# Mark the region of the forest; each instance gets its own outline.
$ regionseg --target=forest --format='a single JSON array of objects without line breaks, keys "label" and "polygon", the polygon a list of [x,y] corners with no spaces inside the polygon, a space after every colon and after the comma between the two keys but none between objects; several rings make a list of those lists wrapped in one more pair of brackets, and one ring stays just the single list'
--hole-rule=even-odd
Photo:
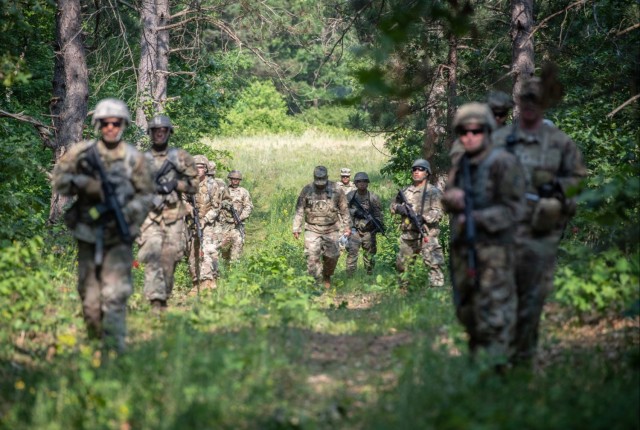
[{"label": "forest", "polygon": [[[263,0],[0,0],[0,429],[106,428],[429,429],[529,428],[640,429],[640,3],[632,0]],[[536,365],[497,376],[484,362],[470,360],[465,331],[456,318],[449,273],[442,288],[426,287],[427,269],[416,263],[402,276],[407,288],[399,289],[395,264],[400,228],[388,209],[399,187],[409,184],[413,159],[425,158],[432,164],[434,185],[442,185],[451,166],[449,151],[455,137],[452,124],[457,108],[470,101],[485,101],[490,90],[516,94],[526,77],[539,76],[552,65],[564,95],[544,115],[577,143],[589,173],[579,187],[577,214],[565,228],[558,255],[553,291],[544,308]],[[69,199],[57,194],[51,184],[53,168],[72,144],[95,136],[90,120],[97,102],[110,96],[125,101],[133,117],[124,138],[142,151],[151,148],[146,125],[155,114],[168,115],[176,128],[169,144],[216,161],[219,179],[235,168],[243,172],[243,185],[251,194],[255,208],[246,225],[246,246],[239,263],[222,267],[217,289],[193,296],[187,260],[179,262],[167,313],[155,315],[143,295],[144,267],[135,259],[132,271],[134,291],[127,304],[127,352],[119,356],[105,353],[86,335],[77,283],[77,245],[62,221]],[[381,197],[387,233],[379,238],[375,270],[368,275],[360,265],[354,278],[347,277],[341,256],[331,289],[320,295],[306,268],[303,245],[290,234],[297,197],[319,164],[327,166],[331,180],[338,180],[341,167],[368,172],[372,189]],[[442,220],[440,240],[448,257],[449,223]]]}]

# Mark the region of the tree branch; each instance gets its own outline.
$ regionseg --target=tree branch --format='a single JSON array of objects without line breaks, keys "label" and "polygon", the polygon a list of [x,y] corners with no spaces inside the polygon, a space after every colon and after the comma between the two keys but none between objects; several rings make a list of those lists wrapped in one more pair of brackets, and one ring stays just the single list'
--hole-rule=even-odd
[{"label": "tree branch", "polygon": [[615,114],[631,103],[640,98],[640,94],[637,94],[626,101],[608,114],[607,115],[608,118],[612,118]]},{"label": "tree branch", "polygon": [[585,4],[592,0],[579,0],[570,4],[563,9],[550,15],[545,18],[532,30],[530,35],[528,36],[527,41],[532,38],[539,29],[543,28],[546,23],[553,18],[561,14],[566,12],[571,9]]},{"label": "tree branch", "polygon": [[52,135],[51,129],[54,128],[46,125],[32,117],[19,113],[16,114],[7,112],[3,110],[0,110],[0,117],[8,117],[19,121],[28,123],[32,125],[36,130],[45,146],[50,148],[54,148],[54,146],[50,139]]},{"label": "tree branch", "polygon": [[626,33],[634,30],[640,28],[640,23],[638,23],[634,25],[618,32],[613,36],[618,37]]}]

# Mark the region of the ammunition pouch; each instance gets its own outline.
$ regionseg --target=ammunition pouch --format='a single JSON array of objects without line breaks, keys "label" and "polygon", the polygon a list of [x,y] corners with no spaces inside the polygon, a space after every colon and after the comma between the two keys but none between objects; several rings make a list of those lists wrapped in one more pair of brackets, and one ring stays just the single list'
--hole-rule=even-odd
[{"label": "ammunition pouch", "polygon": [[549,197],[541,197],[537,203],[533,211],[531,225],[534,231],[538,233],[548,233],[555,229],[562,218],[563,212],[563,205],[557,198]]}]

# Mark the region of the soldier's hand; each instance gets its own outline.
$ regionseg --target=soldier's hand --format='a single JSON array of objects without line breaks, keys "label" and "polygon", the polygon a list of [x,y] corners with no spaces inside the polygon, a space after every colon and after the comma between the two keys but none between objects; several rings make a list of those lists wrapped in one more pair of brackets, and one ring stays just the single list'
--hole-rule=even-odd
[{"label": "soldier's hand", "polygon": [[78,190],[78,193],[92,200],[99,201],[103,200],[102,184],[100,180],[87,175],[76,175],[76,176],[73,180],[74,184]]},{"label": "soldier's hand", "polygon": [[395,213],[404,216],[408,216],[408,209],[406,205],[404,204],[396,204],[395,209]]},{"label": "soldier's hand", "polygon": [[175,190],[177,186],[177,180],[173,179],[175,180],[168,181],[162,184],[157,185],[156,190],[157,193],[162,194],[168,194]]},{"label": "soldier's hand", "polygon": [[299,238],[300,233],[298,232],[293,232],[293,235],[296,240],[300,239]]},{"label": "soldier's hand", "polygon": [[351,227],[347,227],[349,228],[345,229],[344,234],[347,238],[348,237],[350,236],[352,232]]},{"label": "soldier's hand", "polygon": [[465,206],[464,200],[465,194],[464,190],[457,188],[451,188],[444,193],[442,200],[449,210],[456,212],[460,212],[464,210]]}]

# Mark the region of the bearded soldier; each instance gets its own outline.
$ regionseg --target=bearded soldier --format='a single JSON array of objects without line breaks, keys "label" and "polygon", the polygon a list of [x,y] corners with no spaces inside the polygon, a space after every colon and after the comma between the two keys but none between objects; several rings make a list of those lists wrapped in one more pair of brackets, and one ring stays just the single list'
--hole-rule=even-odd
[{"label": "bearded soldier", "polygon": [[184,219],[188,212],[185,202],[186,196],[196,193],[198,184],[197,173],[192,156],[182,149],[168,147],[169,138],[173,131],[173,126],[168,116],[160,115],[155,117],[149,122],[148,129],[152,145],[151,149],[147,154],[155,182],[156,194],[153,200],[153,206],[141,228],[140,248],[138,257],[145,265],[145,274],[144,293],[154,309],[165,309],[173,288],[175,267],[182,257],[186,246],[184,232],[185,226]]},{"label": "bearded soldier", "polygon": [[58,194],[78,197],[65,216],[65,220],[78,242],[78,290],[82,301],[84,318],[90,338],[104,339],[105,348],[124,351],[126,331],[126,303],[132,292],[131,271],[133,261],[132,250],[133,239],[139,234],[140,226],[147,215],[155,191],[145,157],[132,146],[122,140],[123,131],[131,121],[129,111],[125,103],[116,99],[104,99],[97,104],[92,119],[92,124],[100,135],[99,139],[75,144],[61,158],[54,169],[53,186]]},{"label": "bearded soldier", "polygon": [[417,255],[421,255],[424,264],[429,267],[430,286],[444,286],[444,279],[442,268],[444,261],[443,252],[438,240],[439,232],[439,223],[443,216],[441,201],[442,193],[438,188],[428,183],[428,178],[431,173],[431,168],[429,162],[423,159],[416,159],[412,166],[412,176],[413,184],[398,193],[395,201],[391,203],[390,209],[392,214],[397,214],[401,216],[401,229],[400,246],[396,261],[396,268],[399,273],[405,272],[409,262],[414,259]]},{"label": "bearded soldier", "polygon": [[448,175],[449,180],[443,198],[443,204],[451,216],[451,274],[454,290],[456,313],[469,335],[469,348],[472,354],[481,348],[488,352],[497,366],[505,365],[511,354],[511,345],[515,332],[517,298],[515,289],[513,236],[524,193],[524,180],[520,166],[514,156],[505,150],[491,146],[491,133],[496,126],[489,106],[478,103],[470,103],[459,107],[453,122],[454,129],[465,150],[464,154]]},{"label": "bearded soldier", "polygon": [[317,166],[314,170],[314,181],[303,188],[297,200],[293,226],[293,233],[295,240],[299,238],[304,223],[304,243],[308,272],[318,283],[322,282],[326,289],[330,288],[331,277],[335,270],[340,253],[338,242],[341,232],[347,237],[351,234],[348,206],[345,194],[333,182],[329,182],[327,169],[323,166]]},{"label": "bearded soldier", "polygon": [[220,213],[219,234],[223,258],[229,262],[236,262],[240,257],[245,239],[245,229],[244,222],[250,215],[253,209],[253,206],[249,191],[239,185],[242,179],[242,173],[237,170],[232,170],[227,177],[229,181],[228,187],[231,198],[231,205],[225,205],[224,210]]},{"label": "bearded soldier", "polygon": [[540,318],[545,299],[552,290],[557,251],[564,227],[575,212],[576,206],[574,191],[586,174],[581,153],[571,138],[554,126],[543,122],[544,111],[554,96],[545,90],[545,83],[538,78],[532,78],[523,83],[517,98],[520,116],[518,121],[497,131],[493,136],[493,145],[505,148],[515,156],[523,166],[526,186],[524,212],[516,230],[516,280],[518,299],[518,308],[516,332],[514,343],[516,350],[516,361],[529,361],[535,356]]},{"label": "bearded soldier", "polygon": [[369,178],[366,172],[357,172],[354,178],[355,185],[357,189],[348,193],[347,198],[351,218],[352,232],[347,245],[347,253],[346,270],[348,276],[353,276],[357,268],[357,261],[360,248],[363,248],[363,261],[367,274],[372,274],[374,265],[374,258],[377,251],[376,235],[383,232],[384,227],[383,223],[382,206],[379,198],[375,193],[368,191]]},{"label": "bearded soldier", "polygon": [[[189,267],[193,282],[206,289],[213,289],[217,288],[218,268],[218,247],[215,237],[215,225],[223,204],[230,204],[230,196],[227,187],[214,179],[206,175],[209,163],[205,155],[196,155],[194,159],[198,174],[199,183],[197,192],[195,196],[195,208],[192,208],[191,225],[189,231]],[[196,214],[198,219],[196,223]]]}]

